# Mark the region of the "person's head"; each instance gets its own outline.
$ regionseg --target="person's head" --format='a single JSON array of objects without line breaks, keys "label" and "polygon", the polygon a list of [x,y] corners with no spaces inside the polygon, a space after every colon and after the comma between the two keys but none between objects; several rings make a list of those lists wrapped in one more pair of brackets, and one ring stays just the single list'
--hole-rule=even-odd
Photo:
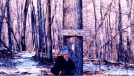
[{"label": "person's head", "polygon": [[63,46],[62,51],[62,55],[66,61],[69,59],[69,48],[67,46]]}]

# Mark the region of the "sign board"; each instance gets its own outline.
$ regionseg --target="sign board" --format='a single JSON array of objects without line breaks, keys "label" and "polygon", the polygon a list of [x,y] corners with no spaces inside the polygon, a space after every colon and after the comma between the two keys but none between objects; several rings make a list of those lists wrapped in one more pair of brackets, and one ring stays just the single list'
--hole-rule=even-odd
[{"label": "sign board", "polygon": [[89,30],[77,29],[63,29],[65,30],[60,30],[59,33],[59,35],[68,36],[90,36],[90,31]]}]

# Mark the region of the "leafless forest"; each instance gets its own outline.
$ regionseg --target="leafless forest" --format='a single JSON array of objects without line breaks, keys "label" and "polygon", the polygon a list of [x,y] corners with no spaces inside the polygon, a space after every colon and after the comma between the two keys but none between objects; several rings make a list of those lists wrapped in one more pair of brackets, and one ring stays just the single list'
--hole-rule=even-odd
[{"label": "leafless forest", "polygon": [[[70,51],[72,51],[71,58],[76,62],[81,62],[75,65],[80,65],[84,63],[79,61],[81,57],[84,61],[91,60],[102,60],[105,62],[113,63],[117,64],[121,63],[125,63],[126,66],[129,66],[129,64],[134,64],[134,8],[134,1],[132,0],[0,0],[0,43],[1,53],[3,47],[7,49],[7,53],[9,54],[14,52],[15,51],[35,51],[36,53],[36,58],[47,58],[50,62],[55,56],[60,55],[61,46],[66,45],[70,46]],[[79,37],[75,36],[68,36],[64,37],[61,35],[59,35],[59,31],[63,30],[61,29],[74,29],[89,30],[90,32],[90,36],[83,36]],[[81,72],[80,67],[77,72],[81,75]],[[76,55],[80,55],[79,57],[75,57],[73,56],[78,56]],[[74,45],[74,50],[72,50]],[[82,48],[78,46],[83,46]],[[79,25],[81,26],[76,26]]]}]

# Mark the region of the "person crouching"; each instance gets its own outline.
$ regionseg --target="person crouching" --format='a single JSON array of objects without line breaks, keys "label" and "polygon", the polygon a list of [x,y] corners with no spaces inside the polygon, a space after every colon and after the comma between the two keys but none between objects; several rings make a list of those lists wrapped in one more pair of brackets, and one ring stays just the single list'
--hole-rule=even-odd
[{"label": "person crouching", "polygon": [[65,45],[62,49],[62,55],[60,56],[58,56],[57,61],[56,61],[51,69],[51,72],[55,75],[74,75],[75,73],[75,66],[74,62],[70,59],[69,54],[69,48],[66,46]]}]

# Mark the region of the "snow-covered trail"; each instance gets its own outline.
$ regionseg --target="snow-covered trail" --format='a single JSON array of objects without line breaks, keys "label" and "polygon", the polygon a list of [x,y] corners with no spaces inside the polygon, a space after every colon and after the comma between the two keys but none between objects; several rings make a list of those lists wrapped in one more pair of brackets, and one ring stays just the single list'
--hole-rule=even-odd
[{"label": "snow-covered trail", "polygon": [[29,52],[23,51],[21,52],[16,54],[14,58],[8,61],[6,62],[8,63],[4,62],[0,62],[0,66],[1,64],[0,69],[0,76],[2,75],[7,76],[38,76],[45,72],[49,74],[50,73],[50,69],[48,68],[42,67],[44,66],[39,66],[38,63],[39,62],[37,62],[33,60],[32,61],[32,56],[36,55],[35,54],[35,52]]}]

